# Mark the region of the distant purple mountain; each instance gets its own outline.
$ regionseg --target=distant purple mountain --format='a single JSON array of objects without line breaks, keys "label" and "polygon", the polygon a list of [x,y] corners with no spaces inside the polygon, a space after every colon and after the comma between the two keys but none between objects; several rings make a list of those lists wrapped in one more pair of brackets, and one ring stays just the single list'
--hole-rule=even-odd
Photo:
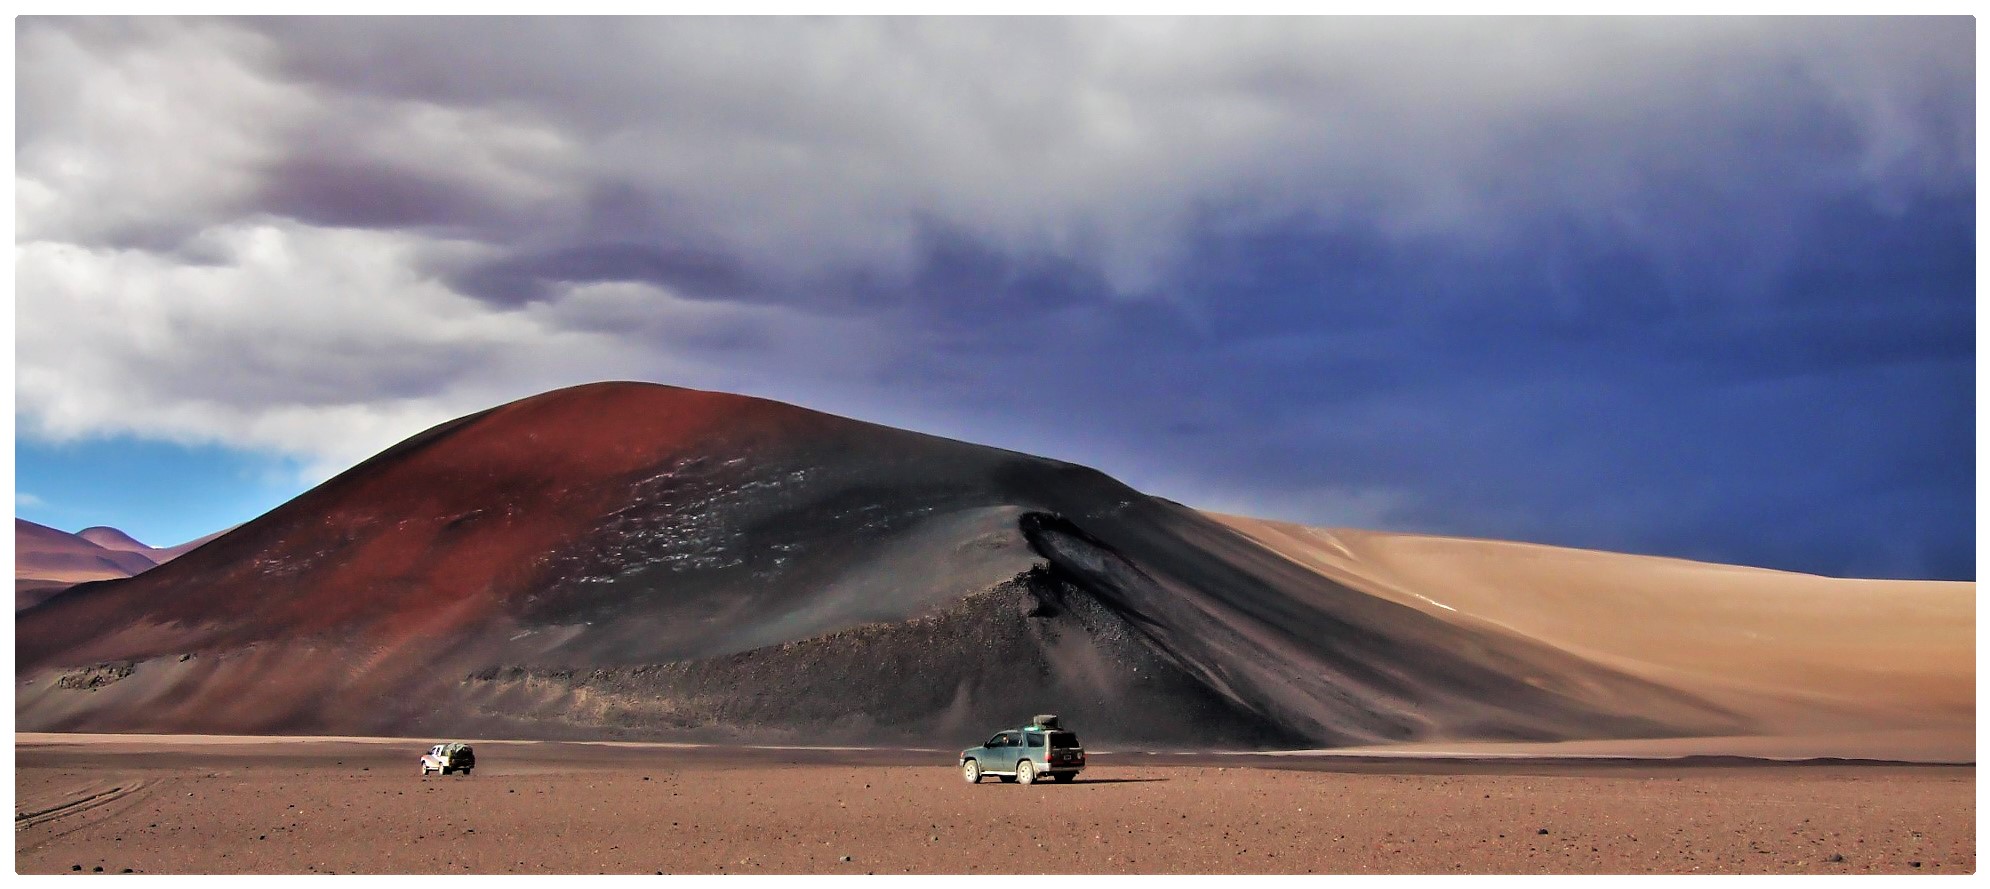
[{"label": "distant purple mountain", "polygon": [[91,527],[74,534],[16,518],[16,611],[48,599],[78,583],[132,577],[170,560],[218,536],[221,532],[169,548],[156,548],[145,545],[119,529],[105,526]]}]

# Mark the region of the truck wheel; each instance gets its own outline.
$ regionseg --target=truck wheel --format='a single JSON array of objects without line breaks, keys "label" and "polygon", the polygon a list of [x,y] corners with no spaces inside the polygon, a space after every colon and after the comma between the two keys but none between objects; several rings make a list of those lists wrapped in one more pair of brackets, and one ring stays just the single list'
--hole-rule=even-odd
[{"label": "truck wheel", "polygon": [[982,776],[976,760],[969,759],[963,764],[962,771],[963,778],[967,783],[974,784],[980,783]]},{"label": "truck wheel", "polygon": [[1035,779],[1035,772],[1033,764],[1027,760],[1023,760],[1018,763],[1017,770],[1017,782],[1024,785],[1028,785],[1034,783]]}]

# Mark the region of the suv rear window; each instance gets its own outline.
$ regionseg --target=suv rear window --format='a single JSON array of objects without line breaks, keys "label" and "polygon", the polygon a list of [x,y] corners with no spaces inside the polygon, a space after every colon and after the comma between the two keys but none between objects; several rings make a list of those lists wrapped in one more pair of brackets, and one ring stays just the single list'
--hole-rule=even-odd
[{"label": "suv rear window", "polygon": [[1053,732],[1048,735],[1051,747],[1063,749],[1077,748],[1081,746],[1075,733],[1069,732]]}]

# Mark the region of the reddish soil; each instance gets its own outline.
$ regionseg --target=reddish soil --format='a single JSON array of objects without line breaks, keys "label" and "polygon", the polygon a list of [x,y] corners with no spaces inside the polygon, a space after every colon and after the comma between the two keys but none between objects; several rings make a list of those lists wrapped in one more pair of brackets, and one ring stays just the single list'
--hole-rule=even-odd
[{"label": "reddish soil", "polygon": [[428,740],[191,739],[135,736],[106,740],[24,735],[16,750],[17,860],[20,873],[330,873],[1564,873],[1973,873],[1975,770],[1971,767],[1625,764],[1308,762],[1309,770],[1227,765],[1221,756],[1154,765],[1145,757],[1097,754],[1094,766],[1072,785],[965,784],[951,766],[951,751],[832,752],[478,741],[479,766],[472,777],[417,777],[415,760]]},{"label": "reddish soil", "polygon": [[[435,427],[390,449],[258,520],[195,551],[139,582],[63,599],[50,647],[98,635],[133,620],[133,602],[143,602],[146,620],[207,626],[152,647],[126,642],[119,654],[126,658],[356,629],[391,646],[412,629],[428,636],[446,636],[487,617],[538,579],[535,562],[625,503],[625,476],[650,468],[691,444],[712,447],[756,439],[763,431],[758,400],[656,387],[593,386],[520,401]],[[782,416],[800,420],[806,414],[789,409]]]}]

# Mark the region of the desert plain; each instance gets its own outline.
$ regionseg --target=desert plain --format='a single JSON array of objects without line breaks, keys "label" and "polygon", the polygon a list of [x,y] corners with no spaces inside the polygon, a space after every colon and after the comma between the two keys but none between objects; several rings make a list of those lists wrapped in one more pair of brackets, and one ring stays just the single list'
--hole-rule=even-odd
[{"label": "desert plain", "polygon": [[1973,766],[1768,762],[1731,759],[1468,759],[1101,753],[1073,784],[964,783],[950,751],[765,748],[571,742],[477,742],[479,766],[471,776],[417,776],[424,739],[57,735],[17,736],[16,870],[22,874],[353,873],[599,874],[1632,873],[1970,873],[1975,870]]}]

